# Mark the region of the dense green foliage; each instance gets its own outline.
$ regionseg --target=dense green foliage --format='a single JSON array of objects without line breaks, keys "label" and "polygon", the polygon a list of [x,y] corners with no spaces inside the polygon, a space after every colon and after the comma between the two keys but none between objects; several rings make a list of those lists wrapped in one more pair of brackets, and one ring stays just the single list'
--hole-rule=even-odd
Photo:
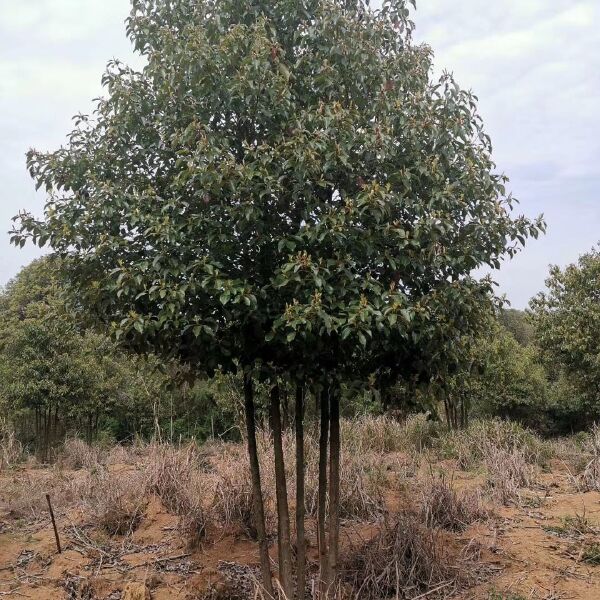
[{"label": "dense green foliage", "polygon": [[61,278],[61,263],[52,256],[32,262],[0,292],[0,407],[16,426],[21,440],[46,455],[52,445],[68,434],[79,434],[93,440],[99,435],[124,440],[136,436],[165,435],[207,438],[215,429],[219,434],[233,426],[235,409],[221,402],[223,385],[218,382],[201,382],[192,388],[177,389],[171,386],[168,372],[154,357],[140,358],[124,353],[107,336],[88,328],[65,308]]},{"label": "dense green foliage", "polygon": [[582,255],[576,264],[572,264],[563,269],[556,266],[551,267],[549,277],[546,281],[547,290],[531,300],[531,319],[535,329],[536,344],[553,377],[564,388],[570,386],[572,398],[570,406],[579,404],[580,410],[586,412],[591,419],[600,416],[600,252],[593,248],[589,253]]},{"label": "dense green foliage", "polygon": [[462,349],[456,340],[478,329],[481,307],[491,301],[490,281],[473,279],[471,272],[482,264],[496,267],[529,235],[537,235],[541,224],[510,216],[514,200],[505,192],[505,177],[494,172],[490,140],[483,131],[473,95],[460,89],[448,75],[432,82],[430,49],[411,43],[411,27],[404,1],[385,2],[383,10],[371,10],[364,1],[271,2],[134,2],[128,30],[135,47],[148,61],[140,73],[113,61],[104,78],[107,96],[99,102],[94,118],[80,117],[66,147],[52,153],[30,152],[27,163],[33,177],[50,195],[43,220],[22,213],[13,240],[50,244],[65,261],[80,301],[113,328],[117,337],[138,350],[166,353],[202,372],[275,361],[278,369],[316,374],[364,366],[366,372],[386,368],[395,377],[438,368]]},{"label": "dense green foliage", "polygon": [[527,346],[532,342],[534,335],[534,330],[532,325],[529,320],[526,312],[515,309],[502,309],[498,315],[498,319],[502,326],[511,333],[521,346]]}]

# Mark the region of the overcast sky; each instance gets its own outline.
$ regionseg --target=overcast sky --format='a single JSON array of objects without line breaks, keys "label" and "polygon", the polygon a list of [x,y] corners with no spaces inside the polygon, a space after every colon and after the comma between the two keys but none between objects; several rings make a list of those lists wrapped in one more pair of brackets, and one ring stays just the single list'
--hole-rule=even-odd
[{"label": "overcast sky", "polygon": [[[517,210],[532,216],[544,212],[548,223],[548,235],[532,243],[516,258],[493,275],[515,307],[524,308],[529,298],[543,288],[548,263],[565,265],[600,241],[600,0],[417,0],[416,37],[434,47],[436,71],[451,70],[463,87],[472,89],[480,98],[480,111],[494,144],[494,155],[499,168],[510,176],[512,191],[521,202]],[[44,196],[35,193],[24,164],[27,148],[54,149],[65,141],[74,113],[91,111],[91,99],[101,94],[100,79],[107,60],[116,57],[138,65],[125,36],[124,22],[129,10],[129,0],[0,0],[0,286],[39,253],[33,248],[15,249],[9,245],[10,218],[23,207],[40,214]]]}]

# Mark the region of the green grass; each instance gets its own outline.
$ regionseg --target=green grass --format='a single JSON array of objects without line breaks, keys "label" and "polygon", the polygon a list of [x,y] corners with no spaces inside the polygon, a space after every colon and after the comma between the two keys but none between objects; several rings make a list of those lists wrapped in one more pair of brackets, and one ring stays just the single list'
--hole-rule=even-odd
[{"label": "green grass", "polygon": [[582,556],[582,560],[588,564],[593,565],[600,565],[600,543],[592,543],[585,548]]},{"label": "green grass", "polygon": [[579,536],[594,532],[594,529],[585,515],[576,514],[566,516],[561,519],[561,523],[557,525],[550,525],[543,528],[546,532],[556,535],[565,537],[574,536]]},{"label": "green grass", "polygon": [[510,592],[503,592],[492,590],[488,596],[488,600],[526,600],[525,596],[516,593]]}]

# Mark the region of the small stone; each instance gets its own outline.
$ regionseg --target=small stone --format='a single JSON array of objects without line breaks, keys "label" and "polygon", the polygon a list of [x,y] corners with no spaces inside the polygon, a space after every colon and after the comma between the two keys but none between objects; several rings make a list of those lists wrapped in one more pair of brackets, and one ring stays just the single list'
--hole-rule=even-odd
[{"label": "small stone", "polygon": [[127,584],[123,592],[122,600],[151,600],[150,592],[147,586],[142,583],[132,582]]}]

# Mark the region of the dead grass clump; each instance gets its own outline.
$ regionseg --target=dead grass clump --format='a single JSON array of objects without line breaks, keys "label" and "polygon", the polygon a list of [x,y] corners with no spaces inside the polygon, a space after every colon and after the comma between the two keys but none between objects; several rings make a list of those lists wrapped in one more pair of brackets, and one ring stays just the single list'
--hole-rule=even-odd
[{"label": "dead grass clump", "polygon": [[470,469],[486,461],[490,452],[494,454],[496,450],[503,450],[509,453],[516,451],[522,454],[527,463],[546,466],[554,454],[553,445],[540,438],[533,432],[513,421],[492,419],[490,420],[474,420],[466,430],[446,432],[440,439],[438,445],[438,450],[442,456],[456,459],[460,468],[466,470]]},{"label": "dead grass clump", "polygon": [[43,514],[47,514],[47,506],[44,493],[50,493],[54,500],[56,492],[60,487],[60,483],[54,471],[50,470],[46,471],[38,470],[31,472],[24,471],[4,481],[0,493],[0,498],[14,518],[37,519]]},{"label": "dead grass clump", "polygon": [[464,577],[459,569],[453,563],[447,551],[435,531],[425,528],[408,514],[401,514],[395,523],[385,523],[379,534],[359,547],[352,548],[342,560],[341,565],[342,580],[353,590],[353,596],[362,600],[379,600],[383,598],[414,598],[443,586],[445,591],[458,584],[459,578]]},{"label": "dead grass clump", "polygon": [[534,481],[534,467],[528,462],[524,451],[517,448],[510,450],[490,444],[485,451],[484,464],[487,470],[486,483],[491,492],[493,497],[505,505],[518,500],[520,488],[529,487]]},{"label": "dead grass clump", "polygon": [[205,537],[208,521],[208,515],[203,504],[205,493],[204,486],[200,476],[200,458],[195,444],[190,444],[185,447],[176,447],[163,444],[150,445],[146,458],[146,485],[148,492],[156,494],[168,510],[179,517],[178,529],[187,540],[188,547],[192,549],[197,547]]},{"label": "dead grass clump", "polygon": [[189,498],[188,488],[192,480],[197,463],[197,451],[194,444],[190,444],[184,447],[178,447],[165,444],[154,444],[149,446],[145,459],[145,467],[147,479],[147,486],[150,493],[156,494],[168,510],[174,514],[179,515],[188,506]]},{"label": "dead grass clump", "polygon": [[406,444],[406,424],[385,416],[366,416],[353,420],[341,420],[341,437],[343,441],[343,445],[350,452],[372,452],[387,453],[405,450]]},{"label": "dead grass clump", "polygon": [[61,468],[74,470],[83,469],[92,469],[99,466],[102,463],[101,458],[101,450],[98,446],[93,446],[78,438],[67,438],[59,452],[57,458],[57,465]]},{"label": "dead grass clump", "polygon": [[12,466],[23,460],[24,456],[23,448],[21,444],[17,439],[13,428],[6,419],[0,417],[0,470],[11,467]]},{"label": "dead grass clump", "polygon": [[344,447],[351,453],[369,452],[388,454],[394,452],[403,452],[420,451],[435,446],[440,436],[440,424],[428,418],[426,414],[411,415],[400,421],[387,416],[364,416],[354,420],[341,420],[341,434]]},{"label": "dead grass clump", "polygon": [[116,444],[107,451],[105,461],[106,465],[133,465],[136,461],[136,457],[129,447],[127,447],[121,444]]},{"label": "dead grass clump", "polygon": [[208,523],[208,516],[200,501],[191,502],[186,514],[180,515],[178,529],[187,541],[187,547],[191,550],[198,548],[206,536]]},{"label": "dead grass clump", "polygon": [[[254,526],[253,511],[253,498],[251,481],[247,461],[241,456],[241,452],[236,452],[232,446],[229,451],[225,451],[218,460],[217,476],[214,488],[214,496],[211,511],[217,521],[224,527],[239,527],[250,539],[255,539],[257,533]],[[266,507],[267,527],[271,524],[272,516],[268,510],[271,496],[270,492],[271,488],[263,484],[263,493]],[[264,467],[261,471],[261,477],[264,473]]]},{"label": "dead grass clump", "polygon": [[368,520],[375,520],[383,514],[385,509],[384,492],[387,487],[387,474],[386,465],[381,455],[373,452],[362,454],[356,454],[344,452],[341,458],[340,481],[340,500],[339,513],[341,519]]},{"label": "dead grass clump", "polygon": [[578,492],[596,491],[600,491],[600,425],[594,424],[590,433],[581,443],[581,448],[579,452],[579,465],[572,463],[575,468],[575,472],[571,476],[572,484]]},{"label": "dead grass clump", "polygon": [[[340,518],[348,520],[361,520],[372,521],[381,517],[385,510],[384,492],[389,487],[387,465],[383,455],[376,452],[354,453],[343,448],[340,465],[340,503],[339,510]],[[316,442],[309,441],[307,445],[306,486],[306,509],[308,515],[315,516],[318,508],[318,448]],[[289,485],[288,491],[293,493],[295,478]]]},{"label": "dead grass clump", "polygon": [[434,528],[438,527],[452,531],[462,531],[470,525],[487,517],[487,512],[482,504],[480,494],[474,491],[462,493],[458,493],[454,488],[452,480],[448,481],[444,475],[435,476],[432,474],[425,484],[421,492],[420,515],[423,522],[429,527]]},{"label": "dead grass clump", "polygon": [[106,469],[101,469],[91,475],[91,484],[85,495],[84,501],[87,513],[92,517],[94,522],[110,535],[129,535],[136,529],[140,522],[147,504],[143,479],[140,473],[131,472],[120,474],[109,473]]}]

